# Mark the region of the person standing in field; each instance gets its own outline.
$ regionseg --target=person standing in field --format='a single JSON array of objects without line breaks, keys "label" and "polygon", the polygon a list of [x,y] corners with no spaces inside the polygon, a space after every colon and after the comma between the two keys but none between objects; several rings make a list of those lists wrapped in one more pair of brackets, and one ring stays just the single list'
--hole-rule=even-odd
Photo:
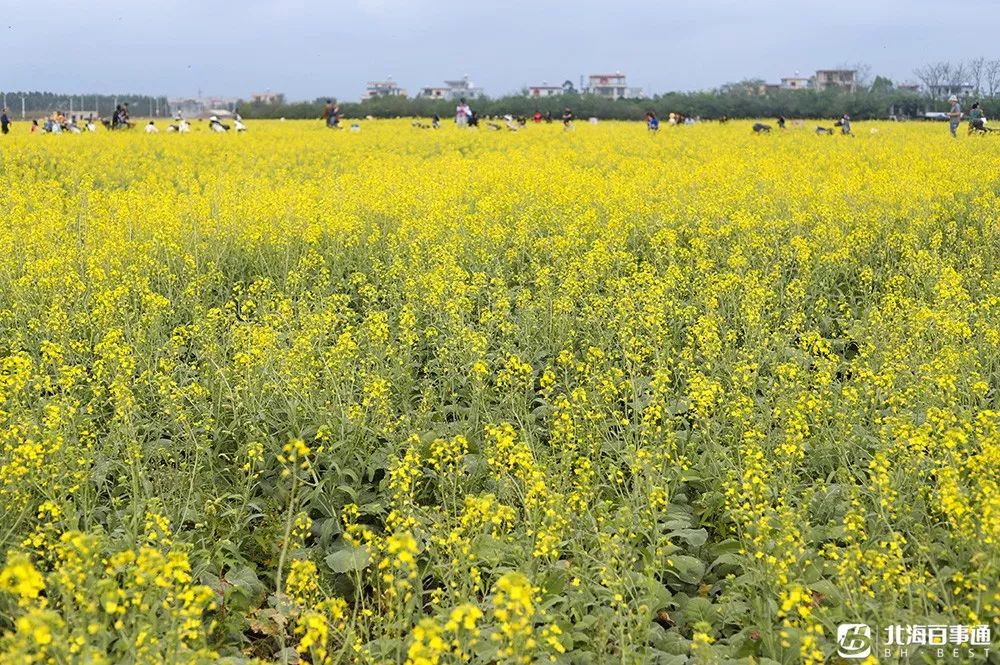
[{"label": "person standing in field", "polygon": [[846,112],[841,119],[841,130],[843,135],[850,135],[852,134],[851,130],[850,117]]},{"label": "person standing in field", "polygon": [[327,128],[338,129],[340,120],[340,111],[339,106],[336,100],[328,99],[323,112],[321,119],[325,120]]},{"label": "person standing in field", "polygon": [[562,115],[562,119],[564,130],[569,130],[573,129],[573,121],[574,117],[572,112],[570,108],[566,107]]},{"label": "person standing in field", "polygon": [[461,98],[456,108],[455,120],[457,127],[465,127],[469,124],[469,120],[472,116],[471,110],[465,99]]},{"label": "person standing in field", "polygon": [[959,103],[956,95],[951,95],[948,100],[951,104],[951,108],[948,114],[949,120],[949,126],[950,132],[953,138],[957,138],[957,131],[962,115],[961,107]]},{"label": "person standing in field", "polygon": [[8,111],[5,107],[0,114],[0,133],[5,135],[9,133],[9,129],[11,124],[8,114]]},{"label": "person standing in field", "polygon": [[658,131],[659,126],[659,122],[654,112],[648,111],[646,114],[646,120],[647,128],[650,132],[655,133]]}]

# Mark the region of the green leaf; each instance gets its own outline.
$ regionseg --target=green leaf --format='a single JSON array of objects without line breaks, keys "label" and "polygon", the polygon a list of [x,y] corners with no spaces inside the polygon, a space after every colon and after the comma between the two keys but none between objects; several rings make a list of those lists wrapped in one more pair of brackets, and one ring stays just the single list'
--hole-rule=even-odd
[{"label": "green leaf", "polygon": [[705,598],[696,597],[689,600],[684,607],[683,610],[685,617],[685,624],[692,625],[700,621],[710,624],[714,624],[718,619],[719,613],[718,608]]},{"label": "green leaf", "polygon": [[705,544],[708,538],[707,530],[702,528],[696,529],[684,528],[675,530],[669,533],[670,537],[683,540],[693,547],[699,547]]},{"label": "green leaf", "polygon": [[332,553],[325,558],[325,562],[334,572],[343,573],[364,569],[369,563],[369,554],[366,547],[348,547]]},{"label": "green leaf", "polygon": [[674,575],[680,580],[688,584],[696,584],[700,582],[705,573],[706,568],[704,563],[699,559],[695,557],[684,555],[674,555],[669,557],[667,571]]},{"label": "green leaf", "polygon": [[225,574],[224,578],[227,583],[251,596],[260,591],[263,591],[264,587],[253,568],[246,565],[232,568]]},{"label": "green leaf", "polygon": [[709,567],[709,570],[713,570],[718,566],[728,566],[739,567],[742,562],[742,558],[740,554],[729,552],[721,555],[715,559]]},{"label": "green leaf", "polygon": [[475,538],[472,548],[472,554],[478,560],[492,567],[496,567],[510,555],[510,546],[488,534],[483,534]]}]

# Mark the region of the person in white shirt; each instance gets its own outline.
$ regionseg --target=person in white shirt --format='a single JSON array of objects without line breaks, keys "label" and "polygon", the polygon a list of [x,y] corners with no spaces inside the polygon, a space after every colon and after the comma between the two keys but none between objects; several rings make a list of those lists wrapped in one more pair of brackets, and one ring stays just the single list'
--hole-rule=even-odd
[{"label": "person in white shirt", "polygon": [[175,123],[168,126],[167,131],[172,132],[185,133],[190,131],[190,124],[178,114],[174,115]]},{"label": "person in white shirt", "polygon": [[153,120],[150,120],[148,124],[147,124],[144,131],[148,134],[158,133],[158,129],[155,125]]},{"label": "person in white shirt", "polygon": [[455,120],[458,127],[465,127],[468,125],[468,121],[472,114],[469,106],[464,98],[461,98],[459,104],[456,108],[456,113]]},{"label": "person in white shirt", "polygon": [[221,122],[217,116],[214,115],[209,118],[209,129],[215,132],[222,133],[229,131],[229,126]]}]

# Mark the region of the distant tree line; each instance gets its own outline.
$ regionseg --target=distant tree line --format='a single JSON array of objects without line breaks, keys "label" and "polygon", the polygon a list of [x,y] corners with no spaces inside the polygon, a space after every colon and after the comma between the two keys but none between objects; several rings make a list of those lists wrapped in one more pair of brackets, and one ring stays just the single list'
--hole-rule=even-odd
[{"label": "distant tree line", "polygon": [[[671,112],[710,119],[728,118],[834,118],[847,113],[856,119],[918,116],[927,111],[947,111],[946,98],[954,92],[967,101],[975,98],[983,103],[988,115],[1000,112],[1000,60],[980,57],[960,62],[935,62],[918,67],[913,73],[923,86],[922,92],[896,87],[887,77],[871,76],[871,68],[863,63],[842,66],[856,71],[859,87],[855,92],[834,88],[822,91],[774,89],[758,78],[726,84],[712,91],[672,92],[645,99],[610,99],[578,92],[569,80],[562,85],[565,94],[540,98],[519,95],[469,100],[474,110],[489,117],[506,114],[529,116],[536,111],[558,117],[567,106],[578,118],[641,119],[649,110],[664,118]],[[6,105],[15,119],[20,115],[23,97],[25,114],[29,117],[58,112],[110,116],[116,104],[128,102],[133,116],[169,116],[167,97],[134,94],[70,95],[47,92],[7,92]],[[452,117],[456,101],[426,98],[382,97],[340,104],[345,118],[382,117]],[[240,113],[247,118],[319,119],[327,98],[288,103],[280,94],[277,103],[239,102]]]},{"label": "distant tree line", "polygon": [[[803,90],[782,90],[761,92],[750,82],[728,85],[715,91],[697,92],[673,92],[646,99],[626,99],[612,100],[589,94],[569,93],[550,97],[538,98],[516,95],[497,98],[478,98],[469,100],[471,107],[482,115],[501,115],[530,116],[536,111],[559,117],[565,107],[570,107],[577,118],[594,117],[605,119],[640,120],[649,110],[664,118],[671,112],[710,119],[776,117],[780,115],[789,118],[835,118],[847,113],[857,119],[885,118],[890,115],[915,117],[926,111],[948,110],[945,103],[926,94],[893,88],[891,82],[880,77],[868,88],[855,92],[833,89],[823,91]],[[456,101],[424,98],[381,97],[362,101],[340,103],[345,118],[380,117],[429,117],[436,114],[449,119],[455,112]],[[274,104],[252,104],[240,102],[241,115],[248,118],[320,118],[326,99],[322,98],[309,102]],[[1000,99],[986,101],[988,107],[994,101],[1000,106]]]},{"label": "distant tree line", "polygon": [[169,115],[169,108],[166,96],[154,96],[135,94],[119,94],[115,95],[95,94],[69,95],[49,92],[31,91],[0,91],[0,105],[6,97],[6,105],[11,116],[16,119],[21,116],[23,99],[23,109],[27,117],[35,117],[61,111],[65,114],[78,114],[87,115],[91,113],[104,117],[110,117],[117,104],[129,103],[132,116],[154,116],[165,117]]}]

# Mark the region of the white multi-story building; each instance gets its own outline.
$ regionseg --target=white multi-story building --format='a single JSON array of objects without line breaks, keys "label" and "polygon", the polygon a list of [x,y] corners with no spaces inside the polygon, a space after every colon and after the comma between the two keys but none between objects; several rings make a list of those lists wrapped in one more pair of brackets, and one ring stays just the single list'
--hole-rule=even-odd
[{"label": "white multi-story building", "polygon": [[806,77],[802,77],[797,74],[791,77],[783,77],[780,81],[780,88],[787,90],[805,90],[813,88],[813,79]]},{"label": "white multi-story building", "polygon": [[467,99],[471,99],[484,96],[483,89],[474,85],[470,80],[468,74],[461,79],[446,81],[444,86],[432,86],[422,88],[419,97],[429,98],[455,100],[463,98]]},{"label": "white multi-story building", "polygon": [[641,88],[628,86],[626,76],[619,71],[612,74],[590,74],[585,92],[610,99],[643,97],[643,92]]},{"label": "white multi-story building", "polygon": [[560,95],[564,93],[564,88],[560,86],[549,85],[548,83],[543,81],[542,85],[536,85],[528,86],[527,91],[527,95],[530,97],[548,97]]},{"label": "white multi-story building", "polygon": [[393,77],[387,77],[386,81],[372,81],[367,84],[365,98],[369,99],[381,97],[406,97],[406,91],[391,79]]}]

